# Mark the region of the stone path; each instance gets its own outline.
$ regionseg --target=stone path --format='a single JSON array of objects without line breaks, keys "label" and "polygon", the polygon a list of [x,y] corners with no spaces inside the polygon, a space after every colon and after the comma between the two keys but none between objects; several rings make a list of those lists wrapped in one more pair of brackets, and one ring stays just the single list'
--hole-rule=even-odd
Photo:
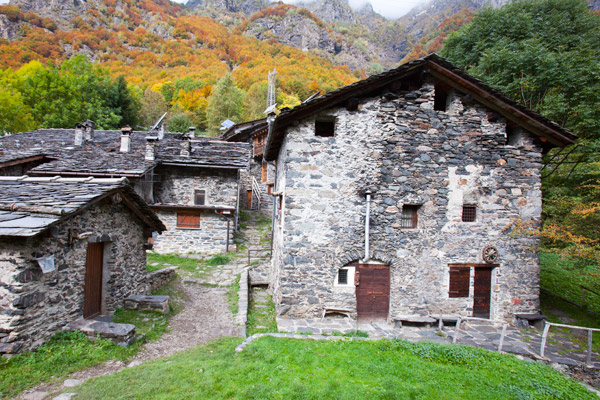
[{"label": "stone path", "polygon": [[[422,328],[410,327],[396,328],[384,323],[358,324],[347,319],[289,319],[277,318],[279,332],[323,334],[330,334],[335,331],[342,333],[346,333],[358,330],[367,332],[370,338],[398,338],[413,341],[420,341],[424,340],[448,343],[452,343],[455,333],[455,327],[445,327],[442,333],[438,332],[436,328]],[[558,333],[553,333],[546,344],[545,356],[550,362],[573,366],[585,364],[586,350],[586,344],[575,343],[569,338]],[[462,324],[457,340],[458,344],[465,344],[497,351],[502,329],[501,325],[480,321],[472,321]],[[540,360],[541,332],[534,329],[524,330],[508,327],[501,351]],[[600,354],[593,352],[592,357],[592,369],[600,369]]]}]

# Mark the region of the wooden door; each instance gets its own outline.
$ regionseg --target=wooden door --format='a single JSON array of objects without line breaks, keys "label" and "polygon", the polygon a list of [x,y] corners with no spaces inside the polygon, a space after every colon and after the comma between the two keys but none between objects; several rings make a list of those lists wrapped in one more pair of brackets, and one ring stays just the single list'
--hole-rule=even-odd
[{"label": "wooden door", "polygon": [[102,273],[103,261],[104,243],[99,242],[97,243],[88,243],[86,259],[86,268],[84,288],[84,318],[90,318],[100,314],[101,310],[102,290]]},{"label": "wooden door", "polygon": [[389,309],[390,283],[390,269],[388,265],[374,264],[359,264],[355,276],[357,307],[358,320],[362,322],[368,321],[387,320]]},{"label": "wooden door", "polygon": [[247,190],[247,208],[250,209],[252,208],[252,203],[253,191],[251,190]]},{"label": "wooden door", "polygon": [[490,309],[491,287],[491,280],[492,268],[475,268],[474,283],[474,293],[473,316],[483,318],[490,318]]}]

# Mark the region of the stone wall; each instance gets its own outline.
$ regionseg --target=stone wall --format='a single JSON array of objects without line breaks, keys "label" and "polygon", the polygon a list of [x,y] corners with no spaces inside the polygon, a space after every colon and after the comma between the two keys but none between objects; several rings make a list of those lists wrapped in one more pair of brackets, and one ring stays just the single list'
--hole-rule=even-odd
[{"label": "stone wall", "polygon": [[194,200],[195,190],[206,189],[206,205],[222,205],[235,207],[237,202],[238,186],[238,171],[234,169],[228,170],[218,169],[184,168],[166,166],[158,168],[156,173],[158,177],[159,183],[155,185],[155,202],[164,204],[194,205]]},{"label": "stone wall", "polygon": [[[145,269],[146,259],[144,247],[145,239],[141,222],[122,204],[101,203],[60,223],[54,237],[43,235],[30,239],[13,238],[0,240],[0,352],[11,353],[34,348],[45,342],[64,326],[83,315],[85,267],[87,246],[90,241],[105,242],[104,251],[102,301],[102,314],[111,314],[130,295],[146,293],[148,288]],[[54,259],[55,268],[54,272],[43,273],[35,259],[52,255]]]},{"label": "stone wall", "polygon": [[147,281],[149,286],[148,293],[151,293],[159,289],[171,281],[175,277],[176,273],[176,267],[169,267],[148,273]]},{"label": "stone wall", "polygon": [[[539,311],[539,286],[538,235],[522,235],[514,229],[514,223],[521,221],[535,229],[541,221],[541,151],[526,132],[512,145],[507,145],[505,121],[478,105],[465,101],[458,95],[451,96],[446,111],[434,111],[434,86],[426,83],[420,90],[399,94],[397,98],[372,98],[364,101],[357,112],[349,112],[342,108],[328,110],[323,115],[336,116],[335,137],[318,137],[314,135],[315,118],[306,119],[289,129],[279,155],[277,191],[284,192],[281,211],[275,224],[274,287],[278,315],[292,317],[318,317],[325,305],[356,309],[354,285],[339,287],[334,284],[338,269],[364,257],[365,190],[372,190],[373,196],[370,229],[371,259],[390,265],[391,277],[389,320],[402,315],[455,314],[471,315],[473,302],[473,271],[469,298],[449,298],[449,263],[483,263],[481,252],[486,245],[493,245],[500,251],[499,266],[492,273],[491,318],[511,320],[513,313],[526,313]],[[400,219],[403,205],[418,205],[418,226],[414,229],[401,228]],[[476,222],[461,222],[462,204],[477,204]]]},{"label": "stone wall", "polygon": [[232,250],[233,237],[235,220],[233,214],[229,215],[216,214],[215,210],[210,210],[198,211],[200,218],[200,228],[181,228],[177,227],[177,212],[174,210],[167,210],[162,209],[154,211],[166,227],[167,230],[154,239],[154,251],[161,254],[185,254],[192,253],[211,254],[222,253],[226,251],[227,243],[227,221],[229,221],[229,236],[230,250]]}]

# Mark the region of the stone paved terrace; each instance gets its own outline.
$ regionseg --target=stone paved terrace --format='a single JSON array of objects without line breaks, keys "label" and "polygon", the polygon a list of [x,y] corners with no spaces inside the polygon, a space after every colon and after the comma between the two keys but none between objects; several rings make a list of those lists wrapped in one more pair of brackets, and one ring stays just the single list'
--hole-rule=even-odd
[{"label": "stone paved terrace", "polygon": [[[346,333],[358,330],[368,333],[370,338],[377,339],[389,339],[396,338],[408,340],[413,342],[422,341],[431,341],[445,343],[452,343],[456,331],[454,326],[445,326],[441,335],[436,328],[428,328],[410,327],[396,328],[385,323],[373,323],[367,324],[345,319],[291,319],[277,318],[279,332],[318,334],[330,334],[334,332]],[[545,349],[545,357],[551,362],[574,366],[584,365],[586,357],[586,346],[587,340],[582,340],[582,344],[575,343],[565,336],[551,333]],[[485,322],[471,321],[462,325],[458,336],[457,343],[480,347],[494,351],[498,349],[502,329],[502,325]],[[502,351],[534,359],[540,359],[541,332],[534,329],[524,330],[508,327],[505,337]],[[592,368],[600,371],[600,354],[592,353]]]}]

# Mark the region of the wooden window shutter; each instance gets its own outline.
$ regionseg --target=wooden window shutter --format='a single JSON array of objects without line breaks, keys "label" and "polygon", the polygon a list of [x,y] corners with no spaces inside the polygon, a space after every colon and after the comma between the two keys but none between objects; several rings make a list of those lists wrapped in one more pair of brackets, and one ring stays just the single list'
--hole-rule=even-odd
[{"label": "wooden window shutter", "polygon": [[450,267],[449,284],[449,297],[469,297],[470,281],[470,267],[460,267],[454,266]]},{"label": "wooden window shutter", "polygon": [[200,228],[200,215],[196,213],[183,213],[179,212],[177,215],[177,227],[186,228]]}]

